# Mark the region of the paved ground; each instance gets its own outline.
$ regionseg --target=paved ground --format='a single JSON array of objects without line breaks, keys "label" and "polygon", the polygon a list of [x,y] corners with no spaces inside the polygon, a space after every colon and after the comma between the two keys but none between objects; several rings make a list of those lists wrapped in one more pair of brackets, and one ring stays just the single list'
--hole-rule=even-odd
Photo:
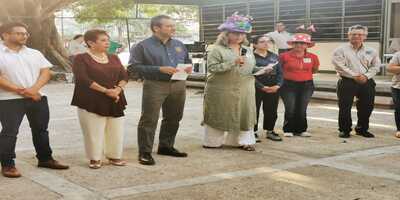
[{"label": "paved ground", "polygon": [[[378,137],[374,139],[366,139],[356,136],[346,140],[337,138],[337,112],[336,105],[312,102],[309,111],[309,125],[313,138],[290,138],[278,143],[265,140],[258,144],[256,152],[246,152],[231,148],[211,150],[201,148],[202,129],[200,125],[202,109],[202,94],[195,90],[188,90],[185,114],[177,141],[177,147],[189,153],[189,157],[185,159],[154,155],[157,162],[156,166],[141,166],[137,162],[136,128],[140,113],[141,97],[141,88],[139,83],[130,83],[126,93],[129,103],[126,121],[125,157],[130,163],[125,167],[115,167],[107,165],[98,170],[88,169],[83,149],[82,138],[74,107],[69,106],[73,85],[51,84],[46,88],[51,108],[51,120],[50,124],[51,142],[56,158],[71,165],[71,169],[67,171],[55,171],[35,168],[36,163],[27,121],[22,124],[17,147],[17,166],[23,174],[23,178],[15,179],[0,178],[0,200],[43,200],[64,199],[73,200],[82,199],[86,200],[101,199],[135,200],[156,199],[212,200],[216,199],[241,200],[246,199],[281,200],[400,200],[400,141],[392,137],[395,129],[392,111],[377,109],[372,116],[371,129]],[[280,115],[276,127],[280,132],[282,121],[282,106],[280,106]]]}]

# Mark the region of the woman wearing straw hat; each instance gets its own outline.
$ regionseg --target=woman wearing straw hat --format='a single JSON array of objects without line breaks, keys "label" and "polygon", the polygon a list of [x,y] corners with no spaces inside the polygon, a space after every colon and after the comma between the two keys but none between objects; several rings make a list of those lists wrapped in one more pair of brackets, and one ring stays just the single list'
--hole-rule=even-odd
[{"label": "woman wearing straw hat", "polygon": [[[215,44],[208,56],[207,61],[209,75],[208,75],[205,89],[204,106],[204,121],[205,131],[203,148],[217,148],[223,145],[237,146],[247,151],[254,151],[255,138],[252,130],[256,122],[255,101],[255,82],[253,72],[255,65],[255,59],[252,50],[248,47],[243,45],[248,44],[246,37],[246,33],[250,33],[252,28],[249,17],[240,16],[235,13],[224,23],[217,28],[221,31]],[[224,137],[225,132],[227,133],[226,141]]]},{"label": "woman wearing straw hat", "polygon": [[299,33],[294,35],[288,43],[294,49],[280,55],[280,59],[283,71],[284,82],[280,90],[281,97],[284,103],[285,113],[283,129],[285,137],[300,136],[305,137],[309,137],[312,135],[307,132],[307,118],[306,114],[309,101],[314,91],[313,74],[317,72],[319,68],[319,60],[317,55],[307,52],[307,48],[310,48],[314,46],[314,42],[311,41],[311,35],[304,33]]}]

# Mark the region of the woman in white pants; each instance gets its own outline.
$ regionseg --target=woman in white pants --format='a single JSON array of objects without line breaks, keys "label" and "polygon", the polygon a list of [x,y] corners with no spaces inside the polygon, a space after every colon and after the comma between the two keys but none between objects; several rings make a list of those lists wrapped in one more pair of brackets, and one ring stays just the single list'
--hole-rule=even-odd
[{"label": "woman in white pants", "polygon": [[109,46],[109,36],[105,31],[94,29],[87,31],[84,35],[84,39],[89,49],[87,53],[79,54],[75,57],[73,65],[73,71],[75,78],[75,86],[73,98],[71,104],[78,107],[78,116],[84,138],[86,154],[89,160],[89,167],[93,169],[101,168],[103,155],[108,159],[110,164],[118,166],[123,166],[127,163],[122,159],[123,147],[124,125],[124,111],[127,104],[123,91],[124,86],[127,84],[128,76],[125,69],[116,55],[110,55],[106,53]]},{"label": "woman in white pants", "polygon": [[[243,44],[247,43],[246,34],[251,32],[250,18],[240,16],[235,14],[228,18],[227,21],[218,28],[221,32],[207,59],[208,75],[205,89],[204,106],[204,121],[205,131],[203,148],[216,148],[224,145],[237,146],[247,151],[254,151],[255,139],[253,129],[256,122],[255,89],[255,80],[253,74],[255,66],[255,59],[252,50]],[[225,140],[225,133],[229,133],[228,134]]]}]

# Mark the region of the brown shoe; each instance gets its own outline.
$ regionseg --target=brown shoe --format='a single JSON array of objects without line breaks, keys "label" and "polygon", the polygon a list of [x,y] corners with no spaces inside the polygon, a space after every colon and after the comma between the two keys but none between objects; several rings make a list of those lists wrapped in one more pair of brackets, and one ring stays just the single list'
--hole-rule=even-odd
[{"label": "brown shoe", "polygon": [[17,169],[16,170],[15,166],[3,166],[1,171],[3,176],[5,177],[12,178],[16,178],[21,177],[21,175]]},{"label": "brown shoe", "polygon": [[59,162],[55,160],[51,160],[44,162],[40,162],[38,163],[38,167],[53,169],[63,170],[68,169],[69,169],[69,166],[61,164]]}]

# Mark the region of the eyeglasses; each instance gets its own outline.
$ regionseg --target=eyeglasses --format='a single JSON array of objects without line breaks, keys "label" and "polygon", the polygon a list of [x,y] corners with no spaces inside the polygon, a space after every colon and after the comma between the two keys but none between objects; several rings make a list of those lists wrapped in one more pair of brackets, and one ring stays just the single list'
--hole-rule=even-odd
[{"label": "eyeglasses", "polygon": [[350,33],[351,36],[365,36],[367,34],[355,33]]},{"label": "eyeglasses", "polygon": [[26,32],[13,32],[10,34],[14,34],[18,36],[23,36],[30,37],[30,33]]}]

